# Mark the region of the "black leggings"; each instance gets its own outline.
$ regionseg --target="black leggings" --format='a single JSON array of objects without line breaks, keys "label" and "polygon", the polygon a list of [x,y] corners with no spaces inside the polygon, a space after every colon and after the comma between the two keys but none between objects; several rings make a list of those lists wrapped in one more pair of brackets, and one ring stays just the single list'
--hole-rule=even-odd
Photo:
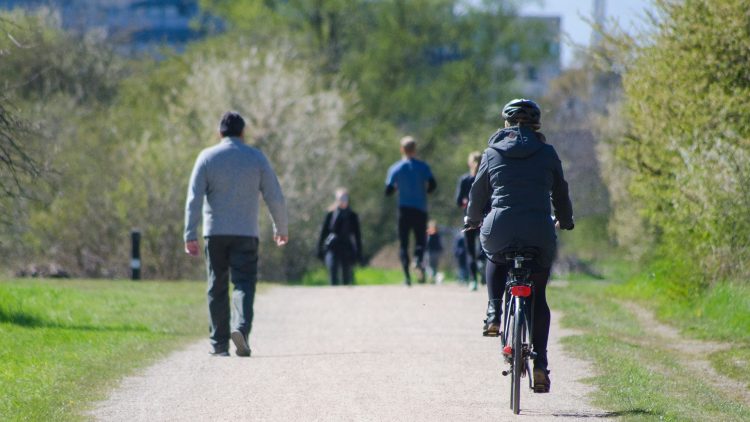
[{"label": "black leggings", "polygon": [[467,252],[467,258],[469,266],[470,276],[473,281],[478,282],[477,263],[477,238],[478,230],[469,230],[464,233],[465,243],[466,248]]},{"label": "black leggings", "polygon": [[[541,268],[531,274],[530,279],[534,282],[533,301],[533,349],[537,353],[537,357],[534,361],[535,367],[547,368],[547,350],[550,322],[551,317],[546,298],[546,288],[550,275],[550,268]],[[502,298],[505,291],[505,286],[507,279],[507,274],[509,269],[508,265],[500,265],[488,259],[486,272],[489,300],[497,300]],[[508,311],[507,306],[504,306],[504,312]]]},{"label": "black leggings", "polygon": [[409,278],[409,263],[410,263],[408,250],[409,242],[409,234],[413,231],[415,238],[415,246],[414,255],[418,266],[422,267],[426,241],[427,217],[427,213],[421,210],[415,208],[401,207],[398,214],[398,232],[400,244],[399,255],[406,277]]}]

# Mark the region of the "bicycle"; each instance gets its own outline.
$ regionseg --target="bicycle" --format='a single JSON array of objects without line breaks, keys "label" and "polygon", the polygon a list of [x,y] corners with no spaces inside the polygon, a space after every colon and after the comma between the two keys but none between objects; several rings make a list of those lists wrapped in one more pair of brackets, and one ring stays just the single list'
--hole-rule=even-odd
[{"label": "bicycle", "polygon": [[503,315],[503,330],[501,334],[501,351],[505,362],[510,364],[510,369],[502,371],[503,376],[511,375],[510,406],[514,414],[520,414],[521,377],[527,377],[530,389],[534,390],[529,360],[536,358],[536,353],[531,350],[533,339],[533,282],[530,278],[531,269],[523,266],[524,262],[532,261],[538,254],[538,250],[534,248],[525,248],[506,251],[503,255],[506,262],[514,264],[509,269],[505,297],[505,311]]},{"label": "bicycle", "polygon": [[[533,342],[533,310],[534,302],[532,293],[534,289],[533,281],[530,277],[532,272],[530,268],[524,267],[522,263],[532,261],[539,255],[539,250],[533,247],[504,250],[501,254],[507,263],[514,263],[509,269],[505,288],[503,322],[503,329],[500,333],[501,343],[501,353],[506,363],[510,363],[510,370],[503,370],[501,375],[506,376],[511,375],[510,407],[516,415],[520,413],[521,378],[527,376],[530,390],[534,388],[529,361],[537,356],[531,349]],[[465,223],[463,231],[475,230],[479,228]]]}]

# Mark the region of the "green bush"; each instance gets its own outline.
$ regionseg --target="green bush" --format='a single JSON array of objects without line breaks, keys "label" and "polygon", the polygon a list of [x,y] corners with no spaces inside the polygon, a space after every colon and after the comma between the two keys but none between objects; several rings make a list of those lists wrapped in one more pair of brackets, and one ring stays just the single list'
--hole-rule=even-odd
[{"label": "green bush", "polygon": [[659,18],[647,39],[635,45],[623,79],[625,99],[624,111],[629,123],[628,134],[616,145],[616,156],[620,165],[627,167],[632,173],[628,188],[631,198],[631,212],[639,212],[655,241],[657,254],[678,268],[685,268],[686,275],[675,282],[682,284],[694,283],[699,287],[703,280],[744,279],[750,275],[750,268],[746,264],[750,258],[750,198],[750,104],[747,100],[750,95],[750,19],[747,0],[730,0],[719,2],[704,0],[677,2],[658,0],[656,4]]}]

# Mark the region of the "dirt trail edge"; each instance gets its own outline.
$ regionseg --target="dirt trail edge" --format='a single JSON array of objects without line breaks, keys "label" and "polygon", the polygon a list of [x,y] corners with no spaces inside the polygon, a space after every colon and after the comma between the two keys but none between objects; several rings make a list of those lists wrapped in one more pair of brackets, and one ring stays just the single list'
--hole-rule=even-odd
[{"label": "dirt trail edge", "polygon": [[709,360],[709,355],[712,353],[731,349],[731,344],[712,341],[691,339],[683,337],[678,329],[658,321],[651,310],[632,302],[621,302],[621,305],[635,315],[641,326],[648,335],[649,342],[643,342],[649,347],[660,347],[671,351],[672,355],[683,367],[688,368],[699,378],[717,390],[724,393],[728,397],[750,407],[750,391],[744,383],[718,373],[713,367]]},{"label": "dirt trail edge", "polygon": [[[89,415],[98,421],[194,421],[231,420],[254,421],[482,421],[517,420],[508,407],[509,380],[500,374],[499,339],[481,338],[481,322],[486,303],[486,295],[450,286],[381,286],[346,288],[311,288],[277,287],[257,297],[255,327],[251,340],[253,358],[209,357],[207,340],[203,340],[124,380],[106,401],[97,404]],[[554,314],[550,344],[551,394],[534,394],[525,388],[521,400],[522,420],[585,419],[612,416],[588,404],[586,396],[593,388],[578,381],[591,375],[591,369],[584,361],[562,354],[559,338],[568,334],[559,327],[559,315]]]}]

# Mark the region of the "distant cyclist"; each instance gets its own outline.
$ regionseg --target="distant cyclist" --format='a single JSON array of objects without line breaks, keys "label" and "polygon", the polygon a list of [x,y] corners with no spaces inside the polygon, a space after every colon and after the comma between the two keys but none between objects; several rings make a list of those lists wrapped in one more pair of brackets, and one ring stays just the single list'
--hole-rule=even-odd
[{"label": "distant cyclist", "polygon": [[[469,200],[469,193],[480,165],[482,154],[476,151],[469,154],[468,159],[469,172],[462,175],[459,179],[456,191],[456,205],[463,210],[465,215]],[[471,280],[470,286],[471,290],[477,290],[478,286],[478,267],[477,263],[479,254],[477,250],[477,233],[474,229],[464,232],[468,264]]]},{"label": "distant cyclist", "polygon": [[424,259],[428,215],[427,210],[427,194],[436,190],[437,184],[428,164],[416,158],[417,145],[413,137],[407,136],[400,140],[401,160],[395,163],[389,168],[385,184],[385,193],[388,197],[398,190],[398,231],[400,247],[399,254],[405,276],[405,285],[411,285],[411,278],[409,270],[410,263],[408,247],[409,243],[409,233],[414,232],[415,244],[414,255],[416,268],[419,273],[419,282],[424,284],[426,277]]},{"label": "distant cyclist", "polygon": [[[469,227],[480,227],[480,238],[483,249],[488,256],[487,277],[489,300],[483,336],[499,336],[501,300],[504,292],[508,269],[502,255],[505,250],[522,247],[536,247],[540,253],[532,264],[531,278],[534,282],[533,349],[536,354],[534,361],[534,390],[549,391],[547,348],[550,322],[550,312],[546,300],[546,288],[556,251],[556,238],[555,227],[570,230],[574,227],[572,207],[560,160],[554,148],[546,142],[544,135],[539,132],[541,112],[536,102],[525,99],[514,99],[503,108],[502,115],[506,125],[490,137],[489,146],[484,152],[475,180],[470,191],[466,222]],[[484,217],[484,208],[491,199],[491,211]],[[551,217],[550,197],[557,224]]]}]

